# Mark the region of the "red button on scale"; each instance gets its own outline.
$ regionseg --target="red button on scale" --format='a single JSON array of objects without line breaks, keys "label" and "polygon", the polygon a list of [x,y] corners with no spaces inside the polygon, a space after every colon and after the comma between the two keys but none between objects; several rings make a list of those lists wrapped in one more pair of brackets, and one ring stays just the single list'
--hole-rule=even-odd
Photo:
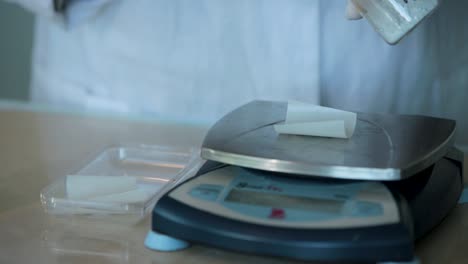
[{"label": "red button on scale", "polygon": [[276,219],[284,219],[286,215],[285,211],[283,210],[285,209],[277,208],[272,208],[270,213],[269,218]]}]

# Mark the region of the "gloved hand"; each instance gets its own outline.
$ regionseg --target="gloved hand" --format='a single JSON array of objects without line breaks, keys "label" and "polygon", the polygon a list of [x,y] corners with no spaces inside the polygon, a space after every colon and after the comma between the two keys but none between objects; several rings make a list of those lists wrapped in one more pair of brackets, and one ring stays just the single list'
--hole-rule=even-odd
[{"label": "gloved hand", "polygon": [[84,23],[85,22],[98,14],[106,4],[115,0],[5,0],[8,2],[16,3],[28,10],[38,15],[53,18],[64,16],[65,22],[67,27],[72,28]]},{"label": "gloved hand", "polygon": [[106,5],[115,0],[65,0],[68,2],[65,11],[64,9],[65,17],[65,22],[69,28],[73,28],[82,24],[96,16]]},{"label": "gloved hand", "polygon": [[24,8],[36,14],[48,17],[52,17],[55,15],[54,8],[54,1],[52,0],[5,0],[8,2],[14,3],[18,4]]},{"label": "gloved hand", "polygon": [[348,2],[346,10],[346,18],[350,20],[354,20],[361,19],[362,17],[360,13],[356,7],[352,2],[351,0],[348,0]]}]

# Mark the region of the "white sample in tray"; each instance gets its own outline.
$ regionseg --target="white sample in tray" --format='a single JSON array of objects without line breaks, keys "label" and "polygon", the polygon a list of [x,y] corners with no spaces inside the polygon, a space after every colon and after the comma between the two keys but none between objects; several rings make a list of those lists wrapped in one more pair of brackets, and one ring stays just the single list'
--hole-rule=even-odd
[{"label": "white sample in tray", "polygon": [[99,196],[91,198],[93,201],[102,202],[124,203],[136,203],[143,202],[150,198],[152,194],[142,189],[136,189],[130,191],[110,194],[106,195]]},{"label": "white sample in tray", "polygon": [[117,177],[113,176],[102,176],[80,175],[68,175],[66,179],[66,191],[68,199],[87,199],[99,196],[103,196],[132,191],[138,189],[137,183],[135,177],[121,176]]}]

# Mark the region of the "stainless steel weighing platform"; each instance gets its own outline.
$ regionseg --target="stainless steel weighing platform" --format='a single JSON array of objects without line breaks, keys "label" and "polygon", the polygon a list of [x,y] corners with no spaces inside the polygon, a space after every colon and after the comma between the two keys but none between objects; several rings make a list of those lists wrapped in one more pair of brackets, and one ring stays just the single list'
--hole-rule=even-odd
[{"label": "stainless steel weighing platform", "polygon": [[460,158],[462,154],[452,148],[456,123],[451,120],[430,117],[358,113],[356,129],[353,136],[349,139],[328,138],[278,134],[273,128],[274,124],[283,122],[286,116],[287,102],[254,101],[235,110],[224,117],[214,125],[205,138],[201,152],[201,156],[205,159],[238,166],[270,171],[289,173],[305,176],[386,181],[393,181],[405,179],[428,167],[438,160],[447,155]]}]

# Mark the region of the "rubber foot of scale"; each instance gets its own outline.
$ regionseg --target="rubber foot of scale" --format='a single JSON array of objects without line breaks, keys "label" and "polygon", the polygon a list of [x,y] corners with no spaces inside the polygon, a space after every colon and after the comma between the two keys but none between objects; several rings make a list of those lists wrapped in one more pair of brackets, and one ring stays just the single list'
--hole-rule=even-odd
[{"label": "rubber foot of scale", "polygon": [[175,251],[184,249],[190,246],[190,244],[186,241],[175,238],[156,232],[153,231],[149,231],[147,235],[144,243],[146,247],[152,250],[161,251]]},{"label": "rubber foot of scale", "polygon": [[418,257],[414,258],[413,260],[404,262],[379,262],[376,264],[421,264],[421,263]]}]

